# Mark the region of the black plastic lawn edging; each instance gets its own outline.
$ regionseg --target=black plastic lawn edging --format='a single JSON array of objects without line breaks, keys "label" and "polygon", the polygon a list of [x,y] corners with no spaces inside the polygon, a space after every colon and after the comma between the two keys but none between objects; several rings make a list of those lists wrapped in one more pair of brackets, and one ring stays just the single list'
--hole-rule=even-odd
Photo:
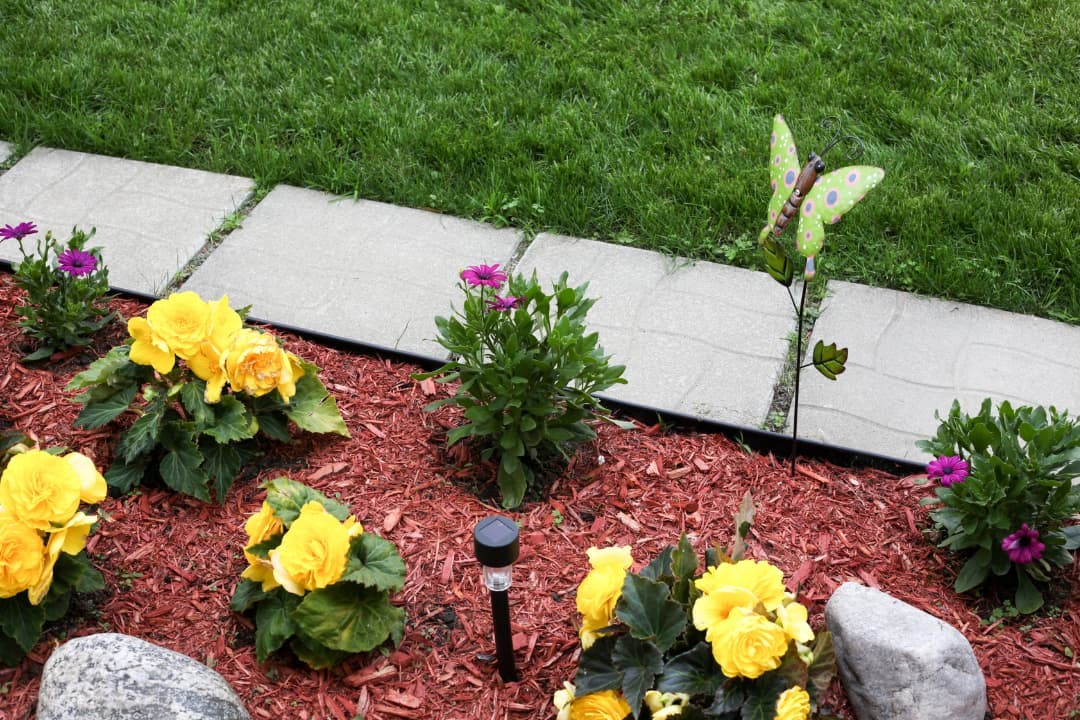
[{"label": "black plastic lawn edging", "polygon": [[[619,400],[600,394],[599,398],[606,408],[618,415],[634,419],[647,425],[660,424],[675,430],[708,434],[721,434],[754,451],[786,459],[790,457],[791,436],[753,427],[723,422],[644,405]],[[445,360],[421,354],[349,339],[339,336],[249,316],[248,321],[289,333],[334,349],[353,354],[383,358],[416,365],[426,370],[433,370],[444,365]],[[926,464],[801,438],[798,443],[799,457],[823,460],[839,466],[855,468],[868,467],[901,476],[922,472]],[[113,288],[113,295],[150,304],[162,298],[150,294],[130,290]],[[11,273],[11,262],[0,259],[0,268]]]}]

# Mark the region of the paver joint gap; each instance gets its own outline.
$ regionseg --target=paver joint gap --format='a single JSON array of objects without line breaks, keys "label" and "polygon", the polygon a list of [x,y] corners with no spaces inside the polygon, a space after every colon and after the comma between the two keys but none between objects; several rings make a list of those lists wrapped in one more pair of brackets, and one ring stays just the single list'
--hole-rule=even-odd
[{"label": "paver joint gap", "polygon": [[192,257],[173,277],[165,287],[162,295],[166,296],[177,291],[223,242],[234,231],[242,227],[242,223],[273,188],[269,187],[257,186],[234,211],[226,215],[218,227],[209,234],[204,244]]}]

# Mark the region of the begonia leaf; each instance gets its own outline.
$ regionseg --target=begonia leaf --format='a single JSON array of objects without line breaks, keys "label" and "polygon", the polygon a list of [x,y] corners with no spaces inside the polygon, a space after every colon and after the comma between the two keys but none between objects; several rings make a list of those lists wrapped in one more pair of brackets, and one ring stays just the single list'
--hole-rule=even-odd
[{"label": "begonia leaf", "polygon": [[203,460],[202,469],[211,481],[215,496],[220,504],[224,501],[224,496],[233,483],[242,465],[242,454],[234,445],[222,444],[211,442],[202,447]]},{"label": "begonia leaf", "polygon": [[145,473],[149,458],[144,456],[137,459],[133,462],[126,463],[119,459],[115,459],[111,466],[105,471],[104,475],[109,487],[124,493],[140,483]]},{"label": "begonia leaf", "polygon": [[786,679],[775,673],[768,673],[759,678],[754,682],[746,685],[747,697],[740,710],[740,720],[775,720],[777,700],[782,692],[788,688]]},{"label": "begonia leaf", "polygon": [[280,648],[297,630],[297,625],[291,617],[291,612],[300,604],[300,598],[280,589],[271,593],[256,606],[256,630],[255,634],[257,659],[260,663],[265,662],[269,654]]},{"label": "begonia leaf", "polygon": [[652,643],[624,635],[617,639],[612,656],[613,665],[623,674],[621,690],[635,717],[639,712],[646,692],[654,687],[656,677],[663,669],[663,659],[661,651]]},{"label": "begonia leaf", "polygon": [[227,395],[222,397],[218,403],[211,406],[213,418],[209,424],[201,429],[203,433],[213,438],[219,443],[229,443],[253,438],[258,426],[253,422],[253,417],[246,406],[234,396]]},{"label": "begonia leaf", "polygon": [[290,641],[290,648],[297,657],[310,667],[317,670],[331,667],[342,662],[350,653],[329,648],[298,632]]},{"label": "begonia leaf", "polygon": [[134,400],[138,389],[135,384],[124,386],[100,399],[92,399],[87,401],[73,423],[77,427],[88,429],[96,429],[105,425],[127,410],[130,404]]},{"label": "begonia leaf", "polygon": [[693,695],[712,695],[718,690],[725,680],[713,656],[710,645],[705,642],[699,642],[693,648],[670,659],[664,667],[656,689],[661,692],[681,692]]},{"label": "begonia leaf", "polygon": [[296,393],[283,408],[284,414],[299,427],[310,432],[323,433],[333,433],[347,437],[351,436],[339,411],[335,398],[331,396],[317,375],[319,369],[314,364],[301,360],[300,363],[306,373],[295,383]]},{"label": "begonia leaf", "polygon": [[164,397],[160,396],[155,401],[147,404],[142,414],[127,431],[122,434],[116,448],[116,454],[122,457],[124,461],[130,463],[140,456],[150,453],[156,444],[158,439],[164,414]]},{"label": "begonia leaf", "polygon": [[242,578],[238,583],[230,602],[229,607],[235,612],[242,613],[246,612],[255,604],[267,598],[269,594],[262,590],[261,583]]},{"label": "begonia leaf", "polygon": [[293,619],[306,636],[331,649],[354,653],[372,650],[387,640],[395,627],[403,625],[405,621],[405,610],[391,604],[386,593],[375,589],[348,582],[339,582],[327,587],[307,593],[292,614]]},{"label": "begonia leaf", "polygon": [[675,642],[682,633],[687,623],[687,617],[684,607],[670,598],[669,588],[665,583],[651,580],[632,574],[628,574],[623,585],[623,592],[616,605],[616,616],[628,626],[633,637],[654,643],[661,652],[666,652]]},{"label": "begonia leaf", "polygon": [[605,690],[614,690],[622,687],[622,672],[613,665],[612,658],[617,638],[612,636],[598,638],[589,649],[582,651],[574,681],[578,695],[584,695]]},{"label": "begonia leaf", "polygon": [[22,660],[26,653],[14,639],[2,631],[0,631],[0,664],[11,667],[18,665]]},{"label": "begonia leaf", "polygon": [[205,402],[205,396],[206,382],[196,379],[182,384],[180,388],[180,397],[182,405],[196,425],[205,428],[214,422],[214,413],[210,405]]},{"label": "begonia leaf", "polygon": [[107,384],[124,368],[131,363],[129,356],[129,345],[120,345],[114,347],[104,356],[92,362],[87,369],[79,373],[65,386],[65,390],[69,392],[101,384]]},{"label": "begonia leaf", "polygon": [[31,604],[25,592],[20,592],[12,597],[0,600],[0,628],[7,635],[14,639],[24,652],[29,652],[36,643],[40,636],[46,618],[46,614],[43,608]]},{"label": "begonia leaf", "polygon": [[406,571],[405,564],[393,543],[372,533],[365,532],[351,542],[348,562],[341,580],[357,583],[385,591],[396,592],[403,587]]},{"label": "begonia leaf", "polygon": [[343,521],[349,517],[349,510],[347,506],[329,498],[320,492],[303,484],[284,476],[280,476],[266,483],[267,501],[273,510],[275,515],[287,525],[299,516],[301,508],[308,502],[317,502],[323,505],[324,509],[339,521]]}]

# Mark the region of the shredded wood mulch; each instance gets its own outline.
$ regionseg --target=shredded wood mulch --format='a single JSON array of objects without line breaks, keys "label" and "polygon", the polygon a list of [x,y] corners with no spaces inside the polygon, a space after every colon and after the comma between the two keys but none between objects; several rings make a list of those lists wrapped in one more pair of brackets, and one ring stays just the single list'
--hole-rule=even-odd
[{"label": "shredded wood mulch", "polygon": [[[548,499],[529,502],[511,515],[522,526],[521,551],[510,593],[519,682],[503,683],[488,656],[493,652],[490,605],[472,549],[472,528],[486,515],[502,511],[491,499],[490,467],[469,463],[469,453],[445,451],[445,432],[459,420],[452,408],[426,414],[422,408],[449,388],[409,377],[419,368],[390,360],[346,354],[282,333],[290,350],[318,364],[352,434],[350,439],[299,434],[292,445],[273,445],[244,471],[220,507],[151,487],[101,503],[99,525],[89,541],[88,555],[105,576],[107,589],[79,602],[18,667],[0,670],[0,720],[32,719],[43,663],[62,640],[105,631],[123,632],[191,656],[225,676],[255,718],[326,720],[421,718],[465,720],[518,720],[553,717],[551,695],[574,675],[579,652],[574,592],[587,570],[586,548],[627,543],[640,566],[684,532],[699,549],[731,539],[732,518],[744,493],[750,491],[758,508],[749,555],[776,563],[811,610],[811,624],[822,629],[824,603],[847,580],[876,587],[955,626],[971,642],[987,680],[992,719],[1064,719],[1080,705],[1078,566],[1062,574],[1053,614],[987,621],[998,601],[956,595],[950,588],[960,564],[928,538],[927,511],[918,501],[933,492],[913,479],[807,461],[789,478],[786,462],[746,452],[724,436],[673,433],[656,426],[624,431],[605,424],[555,481]],[[283,651],[261,667],[255,659],[252,621],[228,610],[230,596],[243,568],[244,521],[262,502],[260,483],[284,474],[348,503],[366,528],[395,542],[408,566],[407,584],[395,600],[408,614],[407,634],[399,648],[353,657],[335,669],[314,672]],[[43,446],[63,445],[83,452],[107,468],[116,429],[80,430],[71,426],[79,408],[62,388],[73,375],[127,335],[119,322],[94,347],[34,369],[18,364],[25,350],[12,308],[19,295],[6,274],[0,278],[0,425],[32,433]],[[853,717],[838,681],[834,683],[826,704],[843,719]],[[125,318],[145,311],[137,301],[115,300],[112,305]]]}]

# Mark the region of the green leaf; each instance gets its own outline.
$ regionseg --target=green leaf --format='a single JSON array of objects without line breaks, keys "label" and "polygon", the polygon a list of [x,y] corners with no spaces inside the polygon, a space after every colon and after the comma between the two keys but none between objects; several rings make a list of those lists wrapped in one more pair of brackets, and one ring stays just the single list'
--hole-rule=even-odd
[{"label": "green leaf", "polygon": [[128,492],[135,486],[140,484],[144,476],[148,462],[148,458],[142,457],[131,463],[126,463],[121,460],[115,460],[104,474],[108,485],[122,493]]},{"label": "green leaf", "polygon": [[354,653],[372,650],[390,638],[392,631],[403,626],[405,621],[405,611],[391,604],[386,592],[348,582],[339,582],[327,587],[307,593],[291,616],[307,636],[331,649]]},{"label": "green leaf", "polygon": [[774,238],[769,230],[765,230],[759,238],[762,248],[766,270],[770,276],[786,287],[790,287],[793,281],[794,273],[794,267],[783,245]]},{"label": "green leaf", "polygon": [[1044,599],[1041,593],[1035,586],[1025,570],[1018,567],[1017,570],[1018,584],[1015,596],[1015,607],[1020,613],[1027,614],[1033,613],[1041,607],[1044,603]]},{"label": "green leaf", "polygon": [[296,392],[282,412],[299,427],[310,432],[323,433],[331,432],[346,437],[351,436],[338,410],[336,401],[329,393],[317,375],[319,369],[313,364],[301,360],[300,363],[306,373],[296,383]]},{"label": "green leaf", "polygon": [[127,410],[136,395],[138,387],[133,384],[122,387],[102,400],[88,400],[74,422],[75,426],[87,429],[96,429],[105,425]]},{"label": "green leaf", "polygon": [[837,349],[835,342],[827,346],[820,339],[814,347],[812,364],[822,375],[831,380],[836,380],[837,376],[844,372],[848,353],[848,348]]},{"label": "green leaf", "polygon": [[310,667],[317,670],[329,668],[345,660],[350,653],[328,648],[320,644],[312,638],[307,637],[302,633],[297,633],[290,642],[290,648],[299,659]]},{"label": "green leaf", "polygon": [[612,656],[617,638],[610,636],[597,639],[590,648],[582,652],[574,680],[578,695],[584,695],[605,690],[613,690],[620,689],[622,685],[622,672],[616,669],[612,662]]},{"label": "green leaf", "polygon": [[43,608],[35,606],[30,603],[26,592],[21,592],[11,597],[0,601],[0,628],[7,635],[14,639],[24,652],[29,652],[40,637],[45,620],[45,612]]},{"label": "green leaf", "polygon": [[203,457],[196,444],[194,424],[186,422],[170,422],[163,425],[159,441],[166,451],[159,464],[159,470],[162,480],[172,489],[208,502],[210,501],[207,476],[201,467]]},{"label": "green leaf", "polygon": [[1065,539],[1064,549],[1068,551],[1072,551],[1080,548],[1080,525],[1076,525],[1072,526],[1067,526],[1062,528],[1061,531]]},{"label": "green leaf", "polygon": [[397,592],[403,587],[406,571],[405,563],[392,542],[365,531],[351,542],[348,562],[341,580],[352,582],[390,592]]},{"label": "green leaf", "polygon": [[654,644],[623,635],[617,639],[612,656],[613,665],[624,674],[621,689],[635,717],[639,713],[645,693],[653,688],[656,676],[663,670],[662,653]]},{"label": "green leaf", "polygon": [[269,655],[281,647],[297,630],[297,624],[291,619],[291,613],[300,603],[300,598],[279,587],[258,604],[255,617],[256,627],[255,639],[257,657],[260,663],[265,662]]},{"label": "green leaf", "polygon": [[616,605],[616,616],[629,627],[631,635],[636,638],[653,642],[662,653],[670,649],[688,624],[685,609],[678,603],[670,599],[668,586],[664,583],[650,580],[633,574],[627,574],[623,586],[623,592]]},{"label": "green leaf", "polygon": [[202,428],[211,425],[214,421],[214,413],[210,405],[205,402],[205,382],[197,379],[182,384],[180,388],[180,398],[183,406],[197,426]]},{"label": "green leaf", "polygon": [[68,392],[110,382],[119,371],[127,366],[132,364],[129,357],[129,346],[124,345],[114,347],[103,357],[92,362],[88,368],[75,376],[64,388]]},{"label": "green leaf", "polygon": [[[20,664],[26,653],[15,640],[0,630],[0,663],[6,666],[13,667]],[[3,613],[3,609],[2,601],[0,601],[0,613]]]},{"label": "green leaf", "polygon": [[689,580],[693,578],[699,566],[699,561],[694,548],[690,544],[685,533],[682,533],[677,546],[673,550],[671,557],[671,568],[673,576],[678,580]]},{"label": "green leaf", "polygon": [[323,505],[327,512],[338,520],[343,521],[349,517],[349,510],[347,506],[330,499],[318,491],[283,475],[270,481],[266,484],[267,500],[273,510],[275,515],[287,525],[297,518],[303,505],[309,502],[317,502]]},{"label": "green leaf", "polygon": [[263,591],[260,583],[245,579],[241,579],[236,588],[230,602],[230,609],[239,613],[245,613],[255,604],[260,602],[269,597],[269,594]]},{"label": "green leaf", "polygon": [[53,346],[46,345],[41,347],[27,355],[20,358],[20,363],[28,364],[51,357],[56,350]]},{"label": "green leaf", "polygon": [[661,692],[681,692],[693,695],[712,695],[716,693],[725,680],[716,663],[709,644],[705,642],[700,642],[690,650],[675,656],[664,667],[657,688]]},{"label": "green leaf", "polygon": [[642,577],[652,580],[659,581],[666,577],[673,577],[672,566],[672,557],[674,550],[674,546],[668,545],[659,552],[638,574]]},{"label": "green leaf", "polygon": [[746,700],[746,693],[742,686],[735,682],[728,682],[716,692],[712,705],[707,710],[708,715],[725,716],[740,711]]},{"label": "green leaf", "polygon": [[507,452],[502,452],[497,473],[497,480],[502,496],[502,507],[509,509],[519,506],[522,502],[527,485],[526,478],[526,470],[517,456]]},{"label": "green leaf", "polygon": [[122,434],[116,448],[116,454],[123,458],[124,462],[131,463],[139,456],[147,454],[152,451],[157,442],[164,416],[164,403],[162,399],[147,405],[143,415],[137,419],[127,431]]},{"label": "green leaf", "polygon": [[749,686],[747,698],[741,709],[740,716],[741,720],[775,720],[777,700],[782,692],[787,689],[787,684],[784,678],[774,673],[766,673]]},{"label": "green leaf", "polygon": [[225,494],[232,485],[242,465],[242,457],[240,452],[235,446],[213,443],[209,443],[200,449],[203,456],[202,470],[212,482],[215,496],[219,504],[223,503]]},{"label": "green leaf", "polygon": [[278,441],[287,443],[292,441],[292,438],[288,431],[287,424],[287,419],[284,415],[277,411],[270,411],[266,412],[260,412],[256,416],[258,430],[270,438]]},{"label": "green leaf", "polygon": [[210,436],[222,444],[250,439],[254,436],[257,426],[247,408],[242,402],[232,395],[224,395],[218,404],[211,405],[213,418],[212,422],[202,429],[203,434]]},{"label": "green leaf", "polygon": [[827,631],[821,631],[816,634],[814,644],[812,648],[813,659],[808,669],[808,679],[806,688],[812,699],[816,701],[823,697],[837,671],[837,663],[831,633]]},{"label": "green leaf", "polygon": [[986,578],[989,572],[990,566],[991,554],[989,550],[982,548],[967,561],[959,573],[954,584],[954,590],[958,593],[966,592],[980,585]]}]

